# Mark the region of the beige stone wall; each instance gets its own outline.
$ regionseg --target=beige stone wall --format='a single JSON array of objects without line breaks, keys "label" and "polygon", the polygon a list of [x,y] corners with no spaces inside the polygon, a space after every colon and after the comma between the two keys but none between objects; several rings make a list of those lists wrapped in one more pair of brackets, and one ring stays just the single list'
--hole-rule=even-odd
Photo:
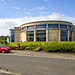
[{"label": "beige stone wall", "polygon": [[36,42],[36,30],[34,30],[34,42]]},{"label": "beige stone wall", "polygon": [[57,29],[49,29],[49,41],[59,41],[59,30]]},{"label": "beige stone wall", "polygon": [[26,31],[25,31],[21,32],[20,42],[21,41],[22,42],[26,42],[27,40],[27,38]]},{"label": "beige stone wall", "polygon": [[15,27],[15,42],[20,42],[20,34],[21,28],[19,27]]},{"label": "beige stone wall", "polygon": [[49,41],[49,30],[47,28],[46,33],[46,41]]},{"label": "beige stone wall", "polygon": [[75,40],[75,25],[73,26],[72,27],[73,31],[72,32],[72,38],[74,42]]}]

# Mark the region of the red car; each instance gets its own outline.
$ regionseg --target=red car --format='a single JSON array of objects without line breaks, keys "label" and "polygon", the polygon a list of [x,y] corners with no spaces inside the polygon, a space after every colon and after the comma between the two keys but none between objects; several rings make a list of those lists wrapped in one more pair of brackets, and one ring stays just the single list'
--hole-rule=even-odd
[{"label": "red car", "polygon": [[7,52],[11,52],[11,49],[10,48],[3,45],[0,45],[0,52],[4,53]]}]

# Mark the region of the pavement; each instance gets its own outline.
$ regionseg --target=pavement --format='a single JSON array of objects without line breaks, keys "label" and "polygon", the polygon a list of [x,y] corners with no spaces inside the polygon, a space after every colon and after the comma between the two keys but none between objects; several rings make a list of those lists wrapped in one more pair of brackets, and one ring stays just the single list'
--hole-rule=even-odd
[{"label": "pavement", "polygon": [[57,58],[66,59],[70,59],[75,60],[75,54],[71,53],[55,53],[43,52],[39,52],[29,51],[17,50],[12,50],[12,52],[10,53],[5,53],[5,55],[12,55],[25,56],[37,57],[50,58]]}]

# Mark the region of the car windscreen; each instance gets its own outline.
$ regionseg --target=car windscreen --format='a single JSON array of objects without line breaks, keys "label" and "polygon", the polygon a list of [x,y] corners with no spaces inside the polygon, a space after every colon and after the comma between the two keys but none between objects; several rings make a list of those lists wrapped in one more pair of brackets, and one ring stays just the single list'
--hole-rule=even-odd
[{"label": "car windscreen", "polygon": [[7,46],[1,45],[0,44],[1,47],[5,47]]}]

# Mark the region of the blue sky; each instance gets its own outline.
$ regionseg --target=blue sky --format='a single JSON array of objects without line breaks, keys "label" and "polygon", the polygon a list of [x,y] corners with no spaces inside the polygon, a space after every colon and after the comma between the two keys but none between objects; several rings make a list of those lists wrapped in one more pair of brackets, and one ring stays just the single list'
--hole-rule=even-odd
[{"label": "blue sky", "polygon": [[10,28],[14,28],[16,26],[20,26],[22,24],[29,22],[43,20],[63,20],[73,22],[71,23],[75,24],[75,0],[0,0],[0,32],[1,32],[3,33],[0,33],[0,37],[2,35],[7,35],[9,34],[9,30]]}]

